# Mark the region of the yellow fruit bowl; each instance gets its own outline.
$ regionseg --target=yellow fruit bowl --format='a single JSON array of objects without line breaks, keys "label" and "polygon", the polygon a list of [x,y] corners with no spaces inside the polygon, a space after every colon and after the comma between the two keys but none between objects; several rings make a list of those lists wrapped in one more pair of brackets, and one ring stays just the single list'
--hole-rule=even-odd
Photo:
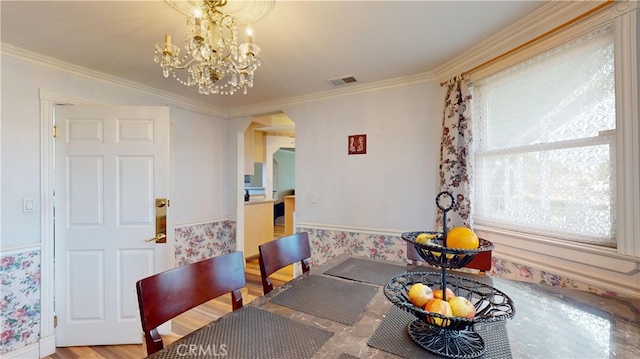
[{"label": "yellow fruit bowl", "polygon": [[[411,232],[406,232],[401,235],[402,239],[408,242],[408,245],[414,245],[417,252],[420,256],[426,262],[433,266],[444,268],[453,269],[462,268],[472,261],[477,254],[494,249],[493,243],[484,239],[479,239],[479,247],[473,249],[445,247],[442,232],[426,231],[413,231]],[[418,237],[423,234],[427,234],[429,239],[425,241],[425,235],[417,241]]]}]

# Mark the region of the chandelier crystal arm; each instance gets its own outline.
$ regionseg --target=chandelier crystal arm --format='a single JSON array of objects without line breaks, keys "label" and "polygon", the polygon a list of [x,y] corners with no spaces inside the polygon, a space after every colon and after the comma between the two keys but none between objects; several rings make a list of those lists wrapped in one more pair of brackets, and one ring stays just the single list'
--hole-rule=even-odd
[{"label": "chandelier crystal arm", "polygon": [[[171,65],[171,69],[174,70],[182,70],[186,68],[192,64],[194,61],[195,63],[195,59],[192,58],[192,59],[182,65]],[[183,61],[181,61],[179,62],[182,63],[186,58],[187,57],[183,57]]]}]

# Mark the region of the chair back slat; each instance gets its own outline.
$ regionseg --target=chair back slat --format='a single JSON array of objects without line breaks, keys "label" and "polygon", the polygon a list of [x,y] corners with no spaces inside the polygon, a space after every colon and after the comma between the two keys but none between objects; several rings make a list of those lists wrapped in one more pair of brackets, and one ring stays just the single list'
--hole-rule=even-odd
[{"label": "chair back slat", "polygon": [[263,244],[259,246],[259,262],[263,286],[264,295],[274,289],[268,277],[280,269],[286,266],[297,262],[301,262],[303,272],[309,272],[309,267],[308,260],[311,256],[311,250],[307,232],[302,232],[282,237]]},{"label": "chair back slat", "polygon": [[242,298],[239,290],[247,285],[244,269],[244,261],[242,252],[235,252],[168,270],[143,279],[136,283],[136,287],[143,330],[145,334],[148,355],[163,348],[162,341],[157,332],[157,327],[184,312],[227,293],[232,293],[232,306],[234,311],[242,306]]}]

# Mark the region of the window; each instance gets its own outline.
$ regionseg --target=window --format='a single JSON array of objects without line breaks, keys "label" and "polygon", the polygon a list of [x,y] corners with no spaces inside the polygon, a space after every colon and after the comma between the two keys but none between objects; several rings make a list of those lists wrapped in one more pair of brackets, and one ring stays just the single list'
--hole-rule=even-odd
[{"label": "window", "polygon": [[614,72],[614,38],[612,29],[607,27],[472,84],[475,152],[473,187],[475,223],[484,225],[611,247],[616,247],[616,106]]}]

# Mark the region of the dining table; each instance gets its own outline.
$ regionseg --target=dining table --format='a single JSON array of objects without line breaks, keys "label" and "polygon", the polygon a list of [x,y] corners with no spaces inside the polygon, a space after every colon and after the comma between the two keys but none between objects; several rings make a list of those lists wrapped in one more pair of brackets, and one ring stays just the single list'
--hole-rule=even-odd
[{"label": "dining table", "polygon": [[[401,263],[344,254],[337,256],[248,303],[238,310],[227,314],[176,341],[148,357],[154,359],[199,358],[272,358],[276,359],[293,358],[437,358],[441,356],[426,350],[412,338],[407,328],[418,317],[393,303],[385,293],[385,287],[395,278],[411,274],[417,275],[442,273],[439,268],[414,264]],[[484,345],[480,358],[640,358],[640,299],[605,296],[590,292],[465,272],[447,271],[450,278],[461,278],[489,286],[509,297],[511,305],[509,318],[492,322],[475,323],[473,330],[482,337]]]}]

